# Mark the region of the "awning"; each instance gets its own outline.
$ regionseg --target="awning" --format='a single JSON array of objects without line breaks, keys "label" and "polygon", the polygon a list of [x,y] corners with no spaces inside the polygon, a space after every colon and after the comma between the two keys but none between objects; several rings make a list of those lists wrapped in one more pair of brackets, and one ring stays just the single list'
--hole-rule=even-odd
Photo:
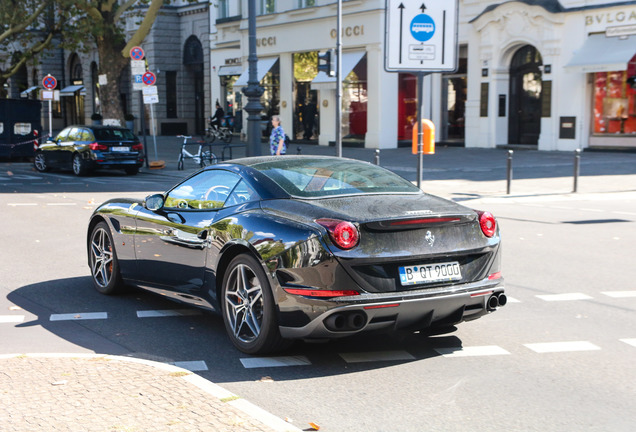
[{"label": "awning", "polygon": [[60,96],[73,96],[78,92],[84,90],[84,86],[80,85],[71,85],[73,86],[68,86],[60,90]]},{"label": "awning", "polygon": [[219,67],[218,75],[221,76],[229,76],[240,75],[243,71],[242,66],[240,65],[224,65]]},{"label": "awning", "polygon": [[[342,52],[342,79],[344,80],[351,72],[365,55],[365,51],[355,51],[351,52]],[[316,90],[335,89],[336,77],[331,77],[321,70],[311,82],[311,88]]]},{"label": "awning", "polygon": [[588,73],[597,72],[622,71],[626,70],[629,62],[636,54],[636,35],[632,35],[623,39],[616,37],[606,37],[605,34],[593,34],[588,37],[581,48],[576,52],[570,61],[565,67],[568,71]]},{"label": "awning", "polygon": [[35,90],[39,88],[38,86],[32,86],[25,90],[20,93],[21,98],[22,97],[26,97]]},{"label": "awning", "polygon": [[[260,82],[267,73],[274,65],[278,61],[278,57],[274,57],[272,58],[258,59],[257,66],[257,80]],[[247,86],[249,77],[249,67],[244,70],[234,85],[234,87],[238,87]]]}]

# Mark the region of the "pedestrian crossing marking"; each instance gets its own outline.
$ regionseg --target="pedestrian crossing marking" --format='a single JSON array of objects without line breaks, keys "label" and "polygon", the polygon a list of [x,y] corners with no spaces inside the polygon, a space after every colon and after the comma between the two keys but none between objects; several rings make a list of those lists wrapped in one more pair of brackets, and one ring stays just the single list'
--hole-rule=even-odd
[{"label": "pedestrian crossing marking", "polygon": [[587,351],[600,350],[601,348],[587,341],[570,341],[566,342],[535,343],[531,344],[523,344],[528,348],[538,353],[549,353],[564,352]]},{"label": "pedestrian crossing marking", "polygon": [[245,368],[254,368],[277,367],[300,366],[311,365],[311,363],[307,357],[303,356],[284,356],[280,357],[263,357],[241,358],[240,360]]},{"label": "pedestrian crossing marking", "polygon": [[344,359],[348,363],[376,362],[377,361],[406,361],[415,360],[415,357],[406,351],[398,350],[392,351],[383,351],[351,353],[339,353],[340,357]]},{"label": "pedestrian crossing marking", "polygon": [[566,293],[562,294],[540,295],[535,296],[545,301],[567,301],[582,300],[586,300],[593,299],[593,297],[587,295],[582,293]]},{"label": "pedestrian crossing marking", "polygon": [[177,316],[185,316],[200,315],[201,311],[193,309],[179,309],[177,310],[151,310],[137,311],[137,317],[140,318],[168,317]]},{"label": "pedestrian crossing marking", "polygon": [[433,349],[444,357],[450,358],[455,357],[462,357],[485,356],[507,355],[511,354],[508,351],[498,346],[476,346],[474,347],[457,347],[435,348]]},{"label": "pedestrian crossing marking", "polygon": [[168,364],[188,370],[192,372],[204,371],[208,371],[207,365],[205,361],[183,361],[179,362],[172,362]]},{"label": "pedestrian crossing marking", "polygon": [[22,315],[0,315],[0,323],[20,323],[24,322],[26,316]]},{"label": "pedestrian crossing marking", "polygon": [[614,298],[623,298],[636,297],[636,291],[609,291],[607,292],[603,292],[601,293],[605,295]]},{"label": "pedestrian crossing marking", "polygon": [[633,346],[636,347],[636,338],[633,338],[629,339],[620,339],[620,341],[621,341],[628,344]]},{"label": "pedestrian crossing marking", "polygon": [[79,320],[90,320],[107,319],[108,317],[107,312],[90,312],[86,313],[79,313],[57,314],[52,314],[50,317],[50,321],[56,321]]}]

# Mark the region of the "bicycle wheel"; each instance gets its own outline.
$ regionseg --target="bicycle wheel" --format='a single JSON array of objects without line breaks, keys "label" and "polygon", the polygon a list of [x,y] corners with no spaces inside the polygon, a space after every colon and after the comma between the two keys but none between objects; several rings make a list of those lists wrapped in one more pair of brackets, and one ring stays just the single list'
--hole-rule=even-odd
[{"label": "bicycle wheel", "polygon": [[177,165],[177,169],[179,170],[183,170],[184,168],[184,160],[182,152],[179,156]]},{"label": "bicycle wheel", "polygon": [[217,158],[213,152],[209,151],[204,151],[201,155],[200,162],[200,166],[203,167],[217,163]]},{"label": "bicycle wheel", "polygon": [[226,129],[222,131],[223,134],[221,139],[226,143],[231,143],[233,135],[231,131],[228,129]]}]

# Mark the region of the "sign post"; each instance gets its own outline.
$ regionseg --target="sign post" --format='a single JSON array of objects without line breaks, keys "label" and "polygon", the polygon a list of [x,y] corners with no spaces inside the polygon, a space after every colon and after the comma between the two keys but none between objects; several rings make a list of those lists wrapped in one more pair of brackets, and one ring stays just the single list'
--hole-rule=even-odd
[{"label": "sign post", "polygon": [[49,137],[52,138],[52,93],[53,89],[57,86],[57,79],[49,74],[43,78],[42,83],[43,87],[50,91],[51,95],[48,99],[49,119]]},{"label": "sign post", "polygon": [[400,72],[415,73],[417,77],[418,92],[417,147],[418,160],[417,173],[417,185],[421,189],[422,178],[423,150],[423,86],[424,76],[433,72],[454,71],[457,67],[458,40],[457,36],[458,22],[458,0],[386,0],[385,27],[385,71],[390,72]]}]

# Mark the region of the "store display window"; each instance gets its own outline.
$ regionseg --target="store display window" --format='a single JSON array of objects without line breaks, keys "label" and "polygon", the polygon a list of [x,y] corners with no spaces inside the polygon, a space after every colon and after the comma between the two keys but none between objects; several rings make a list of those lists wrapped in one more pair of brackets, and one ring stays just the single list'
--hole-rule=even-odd
[{"label": "store display window", "polygon": [[349,138],[364,139],[367,129],[367,104],[368,100],[367,89],[367,57],[365,55],[346,78],[343,83],[343,115],[342,119],[343,129],[343,138]]},{"label": "store display window", "polygon": [[636,55],[630,62],[626,71],[598,72],[594,74],[594,126],[593,134],[598,135],[636,135],[636,90],[630,87],[626,80],[631,76],[636,75]]}]

